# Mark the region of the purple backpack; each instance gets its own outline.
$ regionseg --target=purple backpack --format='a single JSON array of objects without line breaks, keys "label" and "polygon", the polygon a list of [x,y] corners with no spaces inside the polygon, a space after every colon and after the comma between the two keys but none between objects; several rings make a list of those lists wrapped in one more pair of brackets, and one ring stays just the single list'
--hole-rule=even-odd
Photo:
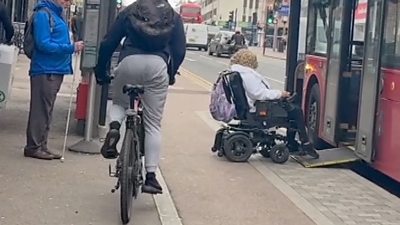
[{"label": "purple backpack", "polygon": [[225,78],[225,74],[223,71],[219,76],[216,82],[214,83],[211,95],[211,101],[209,107],[210,113],[215,120],[220,121],[227,123],[234,119],[236,116],[236,112],[234,102],[230,103],[228,100],[226,93],[227,82]]}]

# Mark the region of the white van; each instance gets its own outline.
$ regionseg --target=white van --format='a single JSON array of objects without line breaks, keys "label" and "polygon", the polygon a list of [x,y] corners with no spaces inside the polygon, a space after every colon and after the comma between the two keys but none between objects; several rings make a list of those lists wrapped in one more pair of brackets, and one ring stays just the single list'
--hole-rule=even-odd
[{"label": "white van", "polygon": [[186,47],[194,47],[199,49],[200,50],[204,49],[206,52],[208,48],[208,25],[204,24],[185,24],[184,27],[185,27],[186,43]]}]

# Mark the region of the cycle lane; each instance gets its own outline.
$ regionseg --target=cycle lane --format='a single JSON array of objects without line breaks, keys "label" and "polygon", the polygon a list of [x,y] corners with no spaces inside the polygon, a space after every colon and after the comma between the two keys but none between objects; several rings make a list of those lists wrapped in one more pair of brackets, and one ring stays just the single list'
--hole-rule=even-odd
[{"label": "cycle lane", "polygon": [[161,165],[161,171],[166,181],[172,197],[184,225],[229,225],[294,224],[305,225],[315,223],[301,211],[279,190],[267,180],[264,176],[248,163],[232,163],[211,153],[210,149],[214,139],[214,133],[206,122],[201,119],[202,114],[208,110],[210,92],[205,89],[207,85],[198,80],[194,81],[186,76],[186,71],[183,71],[183,76],[179,77],[175,86],[170,88],[163,123],[163,147]]}]

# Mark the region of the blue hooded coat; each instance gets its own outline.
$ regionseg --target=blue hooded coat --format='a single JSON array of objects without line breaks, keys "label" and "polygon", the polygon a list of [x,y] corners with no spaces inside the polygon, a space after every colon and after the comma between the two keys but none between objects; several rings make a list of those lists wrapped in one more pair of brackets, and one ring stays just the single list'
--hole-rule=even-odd
[{"label": "blue hooded coat", "polygon": [[[60,75],[73,74],[72,65],[72,55],[74,52],[74,44],[71,43],[68,25],[63,16],[63,7],[53,0],[41,0],[35,8],[36,13],[33,22],[33,34],[35,42],[35,48],[32,56],[30,70],[29,72],[30,76],[34,76],[47,74]],[[54,24],[51,30],[50,15],[44,10],[39,10],[45,7],[51,12]]]}]

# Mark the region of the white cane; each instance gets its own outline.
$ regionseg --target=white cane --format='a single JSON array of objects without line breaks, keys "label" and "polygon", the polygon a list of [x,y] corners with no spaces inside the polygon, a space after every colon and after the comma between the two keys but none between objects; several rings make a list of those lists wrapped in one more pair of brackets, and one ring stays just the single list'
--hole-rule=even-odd
[{"label": "white cane", "polygon": [[64,141],[63,146],[62,152],[62,156],[60,160],[62,162],[64,162],[64,158],[66,149],[67,140],[68,136],[69,128],[71,113],[73,97],[76,74],[78,70],[78,53],[76,53],[75,56],[74,70],[73,77],[70,94],[70,98],[68,112],[66,125]]}]

